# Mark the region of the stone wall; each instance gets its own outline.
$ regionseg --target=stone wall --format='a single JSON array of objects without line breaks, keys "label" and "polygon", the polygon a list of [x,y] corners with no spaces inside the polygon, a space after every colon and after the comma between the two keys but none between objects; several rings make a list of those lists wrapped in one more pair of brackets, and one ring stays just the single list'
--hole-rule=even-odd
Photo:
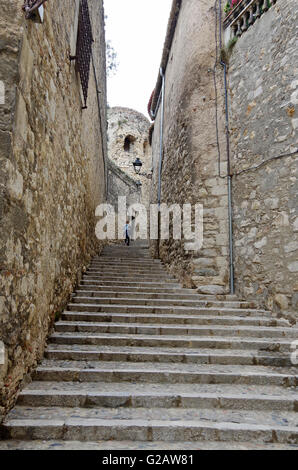
[{"label": "stone wall", "polygon": [[[181,205],[185,203],[204,204],[204,239],[202,249],[188,252],[184,251],[184,240],[161,240],[159,248],[159,256],[186,285],[199,286],[200,292],[224,293],[229,291],[228,248],[228,236],[227,181],[218,176],[218,159],[215,122],[215,92],[213,80],[213,69],[215,62],[215,43],[214,39],[215,17],[213,6],[214,1],[203,2],[195,0],[189,0],[182,3],[165,73],[165,101],[162,179],[161,202],[170,205],[174,203]],[[161,109],[160,105],[155,122],[152,147],[153,157],[153,182],[151,201],[157,202]],[[219,142],[221,146],[225,147],[223,92],[218,95]],[[221,174],[226,174],[226,155],[223,151],[221,166]],[[222,73],[220,69],[216,72],[218,88],[222,90]],[[179,3],[174,0],[171,18],[175,16],[175,9]],[[156,242],[151,242],[152,252],[157,255]],[[170,18],[168,33],[173,29]],[[164,51],[164,56],[168,47],[166,43]]]},{"label": "stone wall", "polygon": [[[140,202],[148,208],[151,182],[152,156],[151,149],[149,142],[149,132],[150,122],[144,115],[132,109],[120,107],[115,107],[108,110],[108,148],[109,158],[125,173],[135,181],[140,181],[142,185],[140,188]],[[143,164],[140,175],[136,175],[133,164],[137,157],[140,159]],[[130,193],[130,187],[126,188]]]},{"label": "stone wall", "polygon": [[[95,237],[95,207],[105,199],[106,105],[105,50],[103,5],[101,0],[88,0],[94,39],[93,47],[94,65],[90,70],[88,109],[82,110],[83,101],[79,78],[75,70],[74,62],[70,62],[69,55],[75,53],[79,0],[48,1],[45,5],[44,24],[39,24],[26,20],[22,11],[23,0],[0,0],[1,15],[0,22],[0,79],[5,83],[5,104],[0,106],[0,270],[0,337],[6,346],[6,361],[0,376],[0,406],[11,406],[22,381],[42,356],[47,334],[55,318],[63,309],[84,267],[94,253],[102,247]],[[97,93],[94,68],[101,93]]]},{"label": "stone wall", "polygon": [[108,203],[113,205],[115,208],[115,210],[118,210],[118,196],[125,196],[127,201],[127,206],[140,202],[141,193],[134,179],[129,176],[123,171],[114,163],[110,160],[108,160]]},{"label": "stone wall", "polygon": [[244,298],[257,298],[263,306],[278,311],[298,311],[298,181],[297,177],[298,154],[271,160],[272,158],[298,151],[298,41],[297,37],[298,5],[296,0],[289,0],[285,2],[278,2],[259,18],[238,40],[230,57],[229,76],[231,143],[234,174],[266,162],[256,170],[245,172],[233,178],[234,233],[235,255],[235,276],[237,292]]}]

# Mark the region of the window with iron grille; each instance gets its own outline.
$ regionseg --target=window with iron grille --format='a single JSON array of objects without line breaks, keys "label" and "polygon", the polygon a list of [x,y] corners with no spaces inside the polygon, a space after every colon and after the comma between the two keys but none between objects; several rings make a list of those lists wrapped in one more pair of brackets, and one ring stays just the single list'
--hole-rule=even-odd
[{"label": "window with iron grille", "polygon": [[28,19],[34,19],[36,16],[36,12],[40,6],[41,8],[42,6],[47,0],[24,0],[23,10],[25,11],[25,18]]},{"label": "window with iron grille", "polygon": [[79,74],[81,83],[82,90],[84,101],[84,105],[83,109],[87,108],[88,87],[89,81],[90,67],[92,51],[92,43],[93,41],[91,24],[88,5],[88,0],[81,0],[79,9],[78,30],[76,52],[76,69]]}]

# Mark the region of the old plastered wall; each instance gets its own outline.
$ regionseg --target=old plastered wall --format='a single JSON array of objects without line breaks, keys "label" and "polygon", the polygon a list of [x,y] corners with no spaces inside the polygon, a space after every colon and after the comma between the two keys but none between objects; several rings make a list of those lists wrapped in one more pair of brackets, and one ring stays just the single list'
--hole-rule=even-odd
[{"label": "old plastered wall", "polygon": [[[140,198],[140,202],[147,207],[149,206],[151,179],[152,159],[151,147],[149,143],[149,132],[150,122],[145,116],[137,111],[128,108],[118,107],[108,108],[108,150],[109,158],[126,174],[135,181],[139,181],[142,185],[139,190]],[[138,156],[142,163],[141,173],[137,175],[134,170],[133,163]],[[120,196],[125,194],[118,193]]]},{"label": "old plastered wall", "polygon": [[[95,236],[95,207],[104,200],[105,194],[106,98],[104,20],[102,1],[88,0],[94,39],[93,48],[95,69],[101,93],[97,93],[92,65],[90,71],[88,109],[83,110],[80,83],[74,64],[70,62],[69,55],[75,53],[76,45],[78,6],[78,0],[46,1],[44,23],[39,25],[25,19],[21,9],[23,0],[1,0],[0,37],[0,79],[5,83],[5,104],[0,105],[0,261],[0,339],[5,343],[6,361],[0,372],[1,406],[9,407],[12,403],[21,381],[42,356],[46,337],[56,315],[62,311],[75,284],[91,255],[101,248]],[[97,96],[100,104],[99,112]]]},{"label": "old plastered wall", "polygon": [[[215,120],[215,90],[213,80],[213,69],[215,62],[215,16],[212,1],[186,0],[182,4],[165,74],[165,102],[161,202],[169,205],[189,203],[194,204],[202,204],[204,208],[204,239],[202,248],[198,251],[184,251],[184,240],[161,240],[160,245],[160,256],[183,281],[186,285],[199,286],[201,292],[221,293],[228,292],[229,287],[228,258],[228,236],[227,181],[218,177],[218,159]],[[161,109],[161,105],[155,122],[152,147],[153,157],[153,174],[152,201],[157,202]],[[218,95],[219,143],[224,150],[225,144],[222,92]],[[221,173],[226,174],[226,151],[222,152]],[[222,72],[219,68],[216,73],[218,87],[222,90]],[[156,255],[156,243],[151,242],[152,248]]]},{"label": "old plastered wall", "polygon": [[297,36],[298,6],[296,0],[288,0],[284,2],[278,2],[259,18],[238,40],[230,57],[229,72],[229,83],[231,118],[231,141],[234,173],[268,162],[255,170],[245,172],[233,178],[235,269],[236,289],[240,296],[246,298],[257,298],[263,306],[284,312],[298,310],[298,155],[269,160],[274,157],[295,152],[298,148],[298,40]]}]

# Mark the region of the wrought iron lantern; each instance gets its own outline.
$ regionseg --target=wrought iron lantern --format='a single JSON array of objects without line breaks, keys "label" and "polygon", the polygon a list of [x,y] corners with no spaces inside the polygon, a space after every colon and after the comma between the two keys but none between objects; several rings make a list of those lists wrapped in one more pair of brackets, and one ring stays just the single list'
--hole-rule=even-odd
[{"label": "wrought iron lantern", "polygon": [[141,169],[142,165],[142,163],[140,159],[138,158],[136,158],[135,162],[133,162],[134,169],[136,174],[140,174]]}]

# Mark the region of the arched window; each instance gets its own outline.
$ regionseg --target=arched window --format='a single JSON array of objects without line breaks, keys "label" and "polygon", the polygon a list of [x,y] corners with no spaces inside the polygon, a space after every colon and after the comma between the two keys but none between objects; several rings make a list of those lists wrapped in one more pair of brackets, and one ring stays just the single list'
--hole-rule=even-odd
[{"label": "arched window", "polygon": [[125,137],[124,144],[124,150],[128,152],[130,152],[135,141],[136,140],[134,136],[129,135]]}]

